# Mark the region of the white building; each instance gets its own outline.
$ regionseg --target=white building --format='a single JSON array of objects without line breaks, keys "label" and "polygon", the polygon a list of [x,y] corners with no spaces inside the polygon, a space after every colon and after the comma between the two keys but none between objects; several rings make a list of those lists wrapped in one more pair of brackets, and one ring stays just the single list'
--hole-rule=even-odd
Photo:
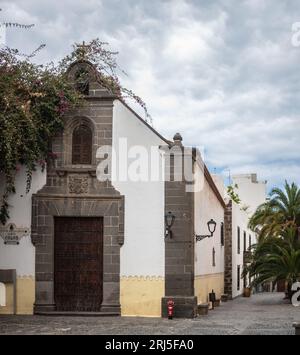
[{"label": "white building", "polygon": [[225,267],[225,291],[232,299],[243,294],[244,288],[249,286],[249,278],[241,279],[245,260],[244,257],[244,252],[248,251],[249,247],[257,242],[255,233],[248,228],[249,219],[256,210],[258,206],[266,202],[266,181],[257,181],[257,174],[245,174],[243,175],[237,175],[233,176],[233,186],[237,185],[235,191],[241,201],[239,205],[232,201],[228,202],[228,205],[225,217],[226,223],[231,227],[226,234]]},{"label": "white building", "polygon": [[[222,298],[221,297],[224,292],[224,254],[225,250],[224,229],[224,218],[225,204],[222,191],[219,191],[217,187],[218,181],[215,176],[211,177],[205,166],[198,161],[196,164],[196,177],[204,176],[203,188],[195,194],[195,231],[197,235],[205,235],[209,234],[207,222],[213,219],[217,224],[216,230],[212,238],[207,238],[197,243],[195,247],[195,294],[198,298],[198,303],[206,303],[209,301],[208,294],[214,291],[218,300]],[[199,173],[201,169],[204,169],[203,175]]]}]

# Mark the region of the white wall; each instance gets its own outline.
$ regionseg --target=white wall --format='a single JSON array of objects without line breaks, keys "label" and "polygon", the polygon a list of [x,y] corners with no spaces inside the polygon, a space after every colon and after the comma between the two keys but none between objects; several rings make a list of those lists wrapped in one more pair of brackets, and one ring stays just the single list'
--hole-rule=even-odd
[{"label": "white wall", "polygon": [[[113,181],[113,185],[125,196],[125,244],[121,250],[121,276],[159,276],[164,277],[164,213],[164,182],[161,177],[157,182]],[[158,147],[166,143],[142,122],[124,105],[118,99],[114,103],[113,124],[113,146],[118,153],[118,138],[127,138],[128,148],[135,146],[142,146],[150,153],[152,147],[162,168],[162,157]],[[11,196],[9,202],[11,206],[9,223],[15,223],[18,228],[31,228],[31,196],[44,186],[46,179],[46,174],[39,171],[33,173],[32,185],[30,193],[26,195],[26,172],[24,168],[17,174],[16,187],[16,194]],[[5,245],[0,238],[0,269],[17,269],[17,276],[35,276],[35,250],[30,237],[21,238],[21,245]],[[0,190],[3,184],[0,180]],[[118,155],[116,162],[118,164]]]},{"label": "white wall", "polygon": [[[251,234],[252,245],[256,243],[256,235],[248,227],[249,219],[255,211],[257,207],[266,201],[266,181],[261,182],[257,180],[256,174],[245,174],[243,175],[237,175],[233,176],[233,183],[238,185],[238,189],[236,191],[241,201],[240,205],[238,205],[233,202],[232,215],[232,261],[233,283],[232,287],[233,291],[233,297],[237,297],[243,293],[243,288],[244,284],[242,278],[240,281],[240,290],[237,289],[237,268],[240,264],[242,275],[243,267],[244,235],[246,231],[246,251],[249,247],[249,237]],[[240,227],[240,254],[237,253],[238,247],[238,227]],[[246,206],[250,207],[245,212],[242,208]]]},{"label": "white wall", "polygon": [[[241,276],[243,271],[243,266],[244,238],[244,232],[246,232],[246,244],[245,249],[248,250],[249,246],[249,237],[251,234],[251,243],[252,245],[256,243],[256,236],[248,227],[249,218],[249,214],[241,209],[241,206],[233,203],[232,210],[232,260],[233,284],[232,282],[233,298],[243,294],[243,290],[244,284],[243,279],[240,280],[240,288],[238,291],[237,287],[238,283],[237,278],[237,268],[240,264]],[[238,254],[238,226],[240,229],[240,254]],[[248,283],[248,279],[246,282]],[[247,284],[244,286],[248,286]]]},{"label": "white wall", "polygon": [[[121,276],[164,276],[165,241],[164,240],[164,182],[162,178],[158,182],[144,181],[140,182],[130,181],[121,181],[116,175],[113,179],[113,184],[118,191],[125,196],[125,243],[121,250]],[[119,139],[127,138],[128,149],[138,146],[150,153],[153,146],[154,148],[155,156],[158,160],[161,167],[162,165],[162,158],[158,147],[166,143],[142,122],[124,105],[118,99],[114,103],[113,120],[113,147],[117,153],[116,157],[113,160],[112,166],[118,166],[120,154],[125,152],[119,153]],[[113,174],[119,172],[114,169]],[[129,166],[134,159],[128,162]]]},{"label": "white wall", "polygon": [[[43,187],[46,182],[46,172],[43,173],[39,170],[33,173],[31,191],[26,195],[26,172],[25,168],[21,168],[16,177],[16,193],[9,198],[10,209],[9,207],[10,219],[7,223],[14,223],[17,228],[31,229],[31,200],[32,194],[36,192]],[[4,241],[0,237],[0,269],[17,269],[17,276],[34,276],[35,272],[35,250],[33,244],[32,246],[30,235],[21,239],[20,245],[4,245]],[[3,180],[2,178],[0,185],[3,191]]]},{"label": "white wall", "polygon": [[240,198],[242,202],[241,203],[242,207],[244,205],[249,206],[249,212],[251,216],[254,213],[258,206],[265,202],[266,198],[266,194],[267,182],[265,181],[257,181],[257,174],[243,174],[239,175],[235,175],[232,177],[233,183],[238,185],[238,189],[236,191]]},{"label": "white wall", "polygon": [[[217,222],[217,227],[213,238],[206,239],[196,243],[195,250],[195,276],[223,273],[224,271],[224,248],[221,244],[221,223],[224,222],[224,209],[214,192],[205,179],[201,191],[195,193],[195,233],[198,235],[205,235],[209,234],[207,222],[213,219]],[[196,180],[203,179],[203,172],[201,167],[196,161],[195,170],[195,176]],[[217,266],[213,267],[212,260],[212,251],[214,247],[216,252],[215,258]]]},{"label": "white wall", "polygon": [[214,182],[221,196],[224,197],[225,195],[225,187],[223,177],[220,175],[213,174],[211,175]]}]

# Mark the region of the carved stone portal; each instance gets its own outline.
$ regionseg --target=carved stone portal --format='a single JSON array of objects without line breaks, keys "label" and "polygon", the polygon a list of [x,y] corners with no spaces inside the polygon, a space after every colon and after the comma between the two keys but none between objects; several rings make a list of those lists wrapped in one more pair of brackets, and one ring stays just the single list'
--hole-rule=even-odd
[{"label": "carved stone portal", "polygon": [[69,179],[69,193],[78,195],[88,193],[88,177],[70,176]]}]

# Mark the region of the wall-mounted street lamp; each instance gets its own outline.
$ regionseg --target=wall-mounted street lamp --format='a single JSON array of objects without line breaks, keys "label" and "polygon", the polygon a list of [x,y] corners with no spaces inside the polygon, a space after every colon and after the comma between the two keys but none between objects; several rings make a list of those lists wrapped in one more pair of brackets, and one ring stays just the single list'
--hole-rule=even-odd
[{"label": "wall-mounted street lamp", "polygon": [[196,242],[199,242],[207,238],[212,238],[216,230],[217,223],[212,219],[207,223],[207,224],[210,235],[196,235]]},{"label": "wall-mounted street lamp", "polygon": [[166,238],[172,239],[173,238],[173,234],[171,229],[175,221],[175,216],[172,212],[168,212],[165,216],[166,235]]}]

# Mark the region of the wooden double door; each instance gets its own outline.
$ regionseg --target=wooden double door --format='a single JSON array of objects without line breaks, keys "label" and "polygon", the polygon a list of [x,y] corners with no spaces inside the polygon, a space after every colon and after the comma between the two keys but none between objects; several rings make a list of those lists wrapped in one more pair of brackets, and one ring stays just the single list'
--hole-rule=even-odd
[{"label": "wooden double door", "polygon": [[57,311],[76,312],[100,312],[103,295],[103,218],[78,218],[60,217],[55,219],[54,273],[54,292],[56,307]]}]

